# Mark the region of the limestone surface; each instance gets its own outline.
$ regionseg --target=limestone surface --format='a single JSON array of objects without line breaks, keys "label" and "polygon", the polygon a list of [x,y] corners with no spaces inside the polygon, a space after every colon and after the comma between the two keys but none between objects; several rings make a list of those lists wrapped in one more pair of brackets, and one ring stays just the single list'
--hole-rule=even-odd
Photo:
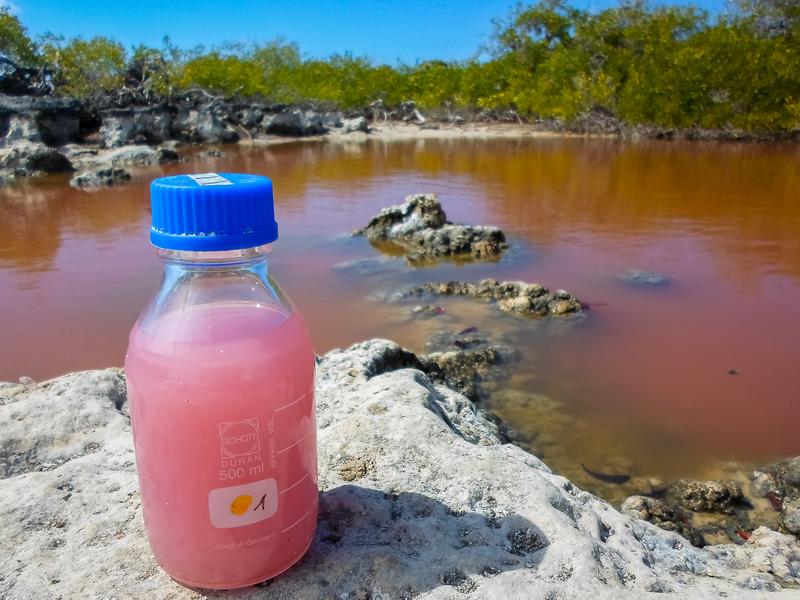
[{"label": "limestone surface", "polygon": [[207,593],[182,587],[160,570],[151,557],[143,528],[123,376],[118,370],[75,373],[44,383],[0,384],[0,528],[0,597],[10,600],[40,598],[131,598],[182,599],[211,597],[289,599],[344,598],[641,598],[645,597],[716,598],[800,598],[800,546],[795,538],[760,527],[745,544],[694,548],[681,536],[624,514],[552,472],[535,456],[502,441],[496,425],[462,395],[432,382],[422,371],[406,368],[411,354],[390,341],[372,340],[319,358],[317,394],[321,503],[317,534],[306,557],[290,571],[270,582],[233,593]]}]

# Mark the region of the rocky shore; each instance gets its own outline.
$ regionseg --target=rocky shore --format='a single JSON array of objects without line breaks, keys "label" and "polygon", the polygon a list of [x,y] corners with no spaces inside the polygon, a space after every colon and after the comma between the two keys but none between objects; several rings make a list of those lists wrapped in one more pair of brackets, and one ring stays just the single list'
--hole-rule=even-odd
[{"label": "rocky shore", "polygon": [[127,180],[122,167],[177,161],[175,148],[184,144],[222,144],[243,141],[268,141],[272,138],[312,137],[327,134],[367,133],[370,127],[365,117],[357,115],[350,118],[337,111],[321,111],[308,108],[223,100],[203,94],[190,93],[174,99],[150,105],[98,105],[55,96],[13,96],[0,94],[0,182],[11,178],[51,173],[78,172],[73,185],[83,188],[110,185]]},{"label": "rocky shore", "polygon": [[[307,556],[293,569],[274,580],[236,593],[242,598],[639,598],[662,592],[683,598],[753,598],[769,591],[786,598],[800,596],[800,545],[794,537],[758,527],[744,543],[695,548],[680,536],[623,513],[552,472],[534,456],[504,441],[497,424],[460,394],[432,381],[423,371],[408,366],[421,358],[386,340],[372,340],[322,356],[318,362],[317,406],[319,434],[321,507],[316,537]],[[123,372],[112,369],[71,374],[38,385],[32,382],[0,384],[0,521],[1,525],[0,596],[9,600],[47,597],[116,598],[207,598],[206,593],[180,587],[156,566],[149,552],[141,517]],[[766,476],[765,485],[786,485],[785,469]]]},{"label": "rocky shore", "polygon": [[[410,101],[391,113],[370,107],[345,113],[334,109],[321,109],[310,105],[292,106],[245,99],[215,97],[201,90],[190,90],[179,95],[146,104],[116,104],[107,99],[83,102],[75,99],[49,95],[0,95],[0,184],[14,178],[51,173],[76,172],[74,186],[82,188],[106,186],[127,181],[123,166],[111,163],[104,151],[131,146],[145,146],[170,155],[166,160],[176,160],[175,147],[186,144],[266,143],[293,138],[370,134],[389,139],[418,139],[444,137],[504,137],[592,135],[639,139],[756,140],[764,136],[731,130],[678,130],[640,125],[630,126],[600,110],[591,111],[571,122],[537,119],[524,121],[515,113],[487,112],[458,114],[434,111],[426,117]],[[149,164],[165,160],[151,158]],[[24,87],[16,91],[27,93]]]}]

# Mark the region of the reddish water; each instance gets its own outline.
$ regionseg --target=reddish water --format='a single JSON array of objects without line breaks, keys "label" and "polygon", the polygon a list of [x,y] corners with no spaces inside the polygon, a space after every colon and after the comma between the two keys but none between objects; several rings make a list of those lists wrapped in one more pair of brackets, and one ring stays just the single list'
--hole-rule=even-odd
[{"label": "reddish water", "polygon": [[[273,272],[306,315],[318,352],[379,335],[420,350],[428,333],[448,323],[407,321],[400,306],[369,301],[371,293],[426,279],[521,279],[567,289],[593,306],[586,319],[566,327],[494,316],[485,307],[458,300],[443,303],[457,323],[507,331],[523,352],[521,372],[492,401],[492,408],[530,438],[532,447],[559,470],[580,480],[580,465],[646,474],[704,473],[724,459],[760,460],[800,452],[800,380],[796,368],[800,331],[800,146],[779,144],[625,143],[609,140],[525,139],[517,140],[431,140],[415,142],[301,143],[253,149],[227,149],[227,157],[138,172],[132,184],[94,193],[72,190],[63,176],[21,183],[0,191],[0,306],[4,344],[0,349],[0,379],[43,378],[73,370],[121,364],[129,327],[157,284],[161,267],[147,243],[148,211],[147,182],[154,176],[188,169],[254,171],[274,177],[282,236],[271,259]],[[452,220],[499,225],[515,247],[500,264],[441,265],[415,270],[396,259],[379,275],[366,275],[334,267],[344,261],[381,256],[365,240],[346,237],[383,207],[417,191],[437,191]],[[620,283],[618,275],[628,269],[645,269],[669,276],[671,285],[646,290]]]}]

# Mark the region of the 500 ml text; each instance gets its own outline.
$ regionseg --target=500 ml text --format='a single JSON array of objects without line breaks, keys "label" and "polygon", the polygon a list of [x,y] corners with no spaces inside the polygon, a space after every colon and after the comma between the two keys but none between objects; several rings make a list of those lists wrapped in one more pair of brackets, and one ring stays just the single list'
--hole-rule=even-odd
[{"label": "500 ml text", "polygon": [[232,480],[244,477],[245,475],[252,476],[261,475],[264,471],[263,464],[259,463],[253,466],[246,467],[242,466],[220,469],[219,474],[220,480]]}]

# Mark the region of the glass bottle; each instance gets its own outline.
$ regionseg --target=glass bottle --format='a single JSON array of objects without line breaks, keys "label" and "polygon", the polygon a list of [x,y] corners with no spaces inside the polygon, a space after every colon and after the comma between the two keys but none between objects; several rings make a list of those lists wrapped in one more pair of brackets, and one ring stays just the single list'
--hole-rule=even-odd
[{"label": "glass bottle", "polygon": [[151,183],[153,221],[150,238],[165,266],[162,286],[132,329],[126,360],[129,402],[146,531],[157,562],[177,581],[193,587],[224,589],[248,586],[278,575],[302,557],[314,535],[318,505],[314,389],[315,357],[304,320],[268,273],[267,251],[277,237],[271,180],[261,176],[211,173],[165,177]]}]

